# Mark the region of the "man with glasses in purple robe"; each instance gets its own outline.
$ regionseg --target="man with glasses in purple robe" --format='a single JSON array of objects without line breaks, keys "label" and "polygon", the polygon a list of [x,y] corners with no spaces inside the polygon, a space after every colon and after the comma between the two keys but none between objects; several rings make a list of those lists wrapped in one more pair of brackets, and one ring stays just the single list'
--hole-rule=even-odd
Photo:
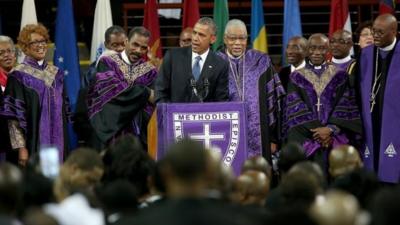
[{"label": "man with glasses in purple robe", "polygon": [[224,41],[226,49],[218,53],[222,58],[229,62],[229,101],[244,101],[247,114],[247,144],[249,156],[262,155],[270,160],[271,152],[276,151],[276,145],[279,141],[280,105],[284,95],[284,90],[278,75],[274,69],[271,60],[268,55],[252,49],[246,49],[248,36],[246,26],[241,20],[233,19],[228,22],[225,29],[224,37]]},{"label": "man with glasses in purple robe", "polygon": [[337,68],[342,70],[347,71],[350,65],[355,61],[351,56],[351,50],[353,46],[352,35],[352,33],[346,30],[340,29],[334,32],[329,42],[330,46],[330,50],[332,55],[332,60],[331,60],[333,65],[337,66]]},{"label": "man with glasses in purple robe", "polygon": [[308,40],[308,49],[309,61],[305,68],[292,72],[290,76],[287,91],[287,95],[284,102],[283,131],[286,142],[296,142],[302,145],[308,158],[312,159],[326,169],[326,161],[329,150],[336,146],[344,144],[351,144],[355,138],[356,134],[360,133],[361,124],[358,110],[355,98],[355,91],[350,89],[348,83],[348,75],[345,71],[337,69],[337,67],[326,62],[326,58],[329,48],[329,40],[324,34],[312,34]]},{"label": "man with glasses in purple robe", "polygon": [[398,183],[400,179],[400,118],[400,106],[399,102],[400,96],[400,71],[399,67],[400,61],[400,47],[396,38],[397,32],[397,20],[392,14],[385,14],[377,17],[373,23],[372,32],[374,39],[374,44],[362,49],[361,55],[358,64],[359,64],[358,83],[360,86],[361,110],[363,120],[365,145],[362,151],[365,167],[375,171],[382,182],[394,183]]}]

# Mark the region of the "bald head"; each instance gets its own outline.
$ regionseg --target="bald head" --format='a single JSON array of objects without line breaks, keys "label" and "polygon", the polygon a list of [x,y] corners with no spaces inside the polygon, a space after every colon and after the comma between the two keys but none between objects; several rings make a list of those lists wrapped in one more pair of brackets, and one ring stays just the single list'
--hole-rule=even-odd
[{"label": "bald head", "polygon": [[241,170],[242,172],[243,173],[247,171],[252,170],[263,172],[267,175],[270,180],[272,176],[272,169],[270,165],[266,159],[261,156],[253,156],[255,157],[248,158],[244,163]]},{"label": "bald head", "polygon": [[323,225],[352,225],[357,224],[357,220],[359,217],[360,212],[359,205],[355,197],[349,194],[343,192],[335,191],[331,191],[326,194],[324,199],[315,202],[311,208],[311,216],[315,219],[318,224]]},{"label": "bald head", "polygon": [[353,146],[347,145],[342,145],[332,150],[329,155],[329,172],[332,177],[335,178],[342,175],[346,174],[355,170],[363,167],[363,163],[362,162],[359,154],[357,150]]},{"label": "bald head", "polygon": [[246,205],[256,205],[263,206],[269,191],[270,180],[268,178],[265,173],[258,171],[246,171],[239,176],[236,181],[235,184],[236,195],[237,195],[236,201],[241,204]]},{"label": "bald head", "polygon": [[313,65],[318,66],[322,65],[325,62],[329,48],[329,40],[324,34],[320,33],[316,33],[316,34],[311,35],[308,40],[308,53],[310,61]]},{"label": "bald head", "polygon": [[393,43],[395,38],[397,34],[397,19],[391,14],[384,14],[379,16],[375,19],[375,20],[373,24],[372,31],[374,39],[374,44],[378,47],[383,48],[388,46]]},{"label": "bald head", "polygon": [[307,41],[304,37],[296,36],[290,39],[286,47],[286,52],[287,62],[295,67],[298,67],[304,60],[306,56],[307,52]]}]

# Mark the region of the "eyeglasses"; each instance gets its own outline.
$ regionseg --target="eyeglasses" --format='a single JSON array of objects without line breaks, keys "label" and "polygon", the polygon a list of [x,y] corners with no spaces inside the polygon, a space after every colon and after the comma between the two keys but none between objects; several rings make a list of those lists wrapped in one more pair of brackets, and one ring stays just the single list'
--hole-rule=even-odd
[{"label": "eyeglasses", "polygon": [[46,46],[47,44],[47,40],[37,40],[39,41],[35,41],[29,42],[29,44],[30,46],[36,48],[40,46]]},{"label": "eyeglasses", "polygon": [[335,44],[335,43],[339,44],[344,45],[349,43],[350,42],[343,39],[331,39],[330,42],[330,44]]},{"label": "eyeglasses", "polygon": [[232,41],[232,42],[237,40],[241,42],[247,41],[248,36],[246,35],[228,35],[230,34],[224,36],[226,37],[228,41]]},{"label": "eyeglasses", "polygon": [[374,37],[374,35],[379,36],[384,36],[382,35],[386,34],[387,31],[386,31],[379,29],[374,29],[374,27],[371,31],[371,33]]},{"label": "eyeglasses", "polygon": [[0,50],[0,57],[4,57],[6,54],[10,54],[8,55],[13,54],[15,53],[15,50],[11,49],[7,49],[3,50]]}]

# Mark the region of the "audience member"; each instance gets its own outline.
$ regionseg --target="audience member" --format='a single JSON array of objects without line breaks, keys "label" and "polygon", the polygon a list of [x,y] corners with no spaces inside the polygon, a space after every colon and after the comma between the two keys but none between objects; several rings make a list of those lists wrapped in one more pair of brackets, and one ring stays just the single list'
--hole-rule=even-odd
[{"label": "audience member", "polygon": [[311,208],[310,213],[312,218],[320,225],[353,225],[362,224],[366,225],[368,223],[360,223],[362,220],[362,213],[356,198],[349,194],[343,192],[335,191],[330,191],[324,195],[324,197],[320,200],[315,202]]},{"label": "audience member", "polygon": [[359,154],[357,150],[352,146],[347,145],[343,145],[335,148],[330,152],[329,157],[329,174],[332,179],[336,179],[338,177],[346,174],[358,169],[361,169],[363,166],[363,164]]}]

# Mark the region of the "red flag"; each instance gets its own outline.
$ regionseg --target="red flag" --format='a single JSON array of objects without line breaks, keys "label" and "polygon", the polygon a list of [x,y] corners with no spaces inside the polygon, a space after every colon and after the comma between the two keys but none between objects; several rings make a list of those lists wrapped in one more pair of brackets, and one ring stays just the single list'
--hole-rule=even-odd
[{"label": "red flag", "polygon": [[349,11],[348,6],[348,0],[332,0],[331,3],[331,11],[330,20],[329,33],[329,37],[331,37],[334,32],[339,29],[344,29],[348,31],[352,32],[351,28],[351,24]]},{"label": "red flag", "polygon": [[184,0],[183,12],[182,25],[182,29],[184,29],[188,27],[192,27],[193,28],[195,24],[199,19],[200,17],[198,0]]},{"label": "red flag", "polygon": [[396,1],[394,0],[380,0],[379,9],[379,13],[380,15],[388,13],[393,14],[395,13]]},{"label": "red flag", "polygon": [[158,58],[162,58],[161,44],[160,35],[160,30],[158,14],[158,6],[156,0],[147,0],[145,6],[144,15],[143,26],[149,30],[151,34],[151,38],[149,44],[151,48],[152,55],[158,57]]}]

